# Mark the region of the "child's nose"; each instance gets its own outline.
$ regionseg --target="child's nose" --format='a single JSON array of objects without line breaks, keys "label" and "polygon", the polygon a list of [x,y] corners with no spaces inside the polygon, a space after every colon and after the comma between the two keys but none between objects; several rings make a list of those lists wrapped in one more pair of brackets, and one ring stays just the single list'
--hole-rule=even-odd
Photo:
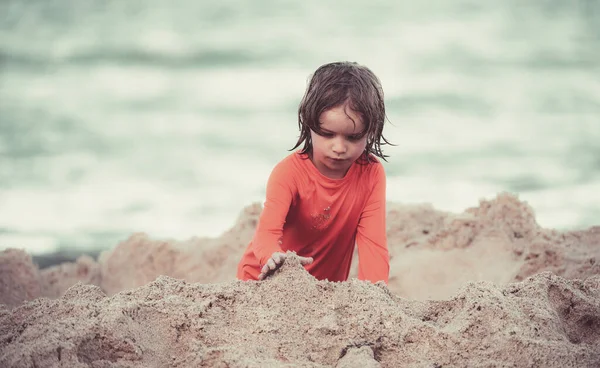
[{"label": "child's nose", "polygon": [[333,152],[337,154],[341,154],[345,153],[346,149],[346,146],[344,141],[343,143],[343,139],[337,138],[335,139],[334,139],[332,148]]}]

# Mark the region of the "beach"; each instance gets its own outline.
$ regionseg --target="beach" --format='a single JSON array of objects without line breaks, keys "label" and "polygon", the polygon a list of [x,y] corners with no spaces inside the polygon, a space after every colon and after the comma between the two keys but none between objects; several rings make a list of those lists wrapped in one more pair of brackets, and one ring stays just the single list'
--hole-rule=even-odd
[{"label": "beach", "polygon": [[[7,1],[0,1],[0,185],[0,368],[9,367],[552,367],[600,367],[600,83],[600,1],[549,2],[544,0],[475,2],[470,0],[367,2],[349,0],[282,2],[266,0],[221,2],[145,0],[111,1]],[[298,109],[310,75],[324,63],[348,60],[367,66],[380,78],[385,95],[385,156],[388,246],[391,259],[388,284],[357,281],[357,253],[347,282],[333,283],[311,277],[292,255],[277,273],[260,282],[235,280],[236,267],[257,226],[270,173],[291,151],[298,138]]]}]

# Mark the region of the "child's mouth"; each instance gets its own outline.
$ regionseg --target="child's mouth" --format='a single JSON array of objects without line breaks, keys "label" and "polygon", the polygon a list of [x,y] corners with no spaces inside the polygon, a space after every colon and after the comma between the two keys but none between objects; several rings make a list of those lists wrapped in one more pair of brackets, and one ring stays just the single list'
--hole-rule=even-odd
[{"label": "child's mouth", "polygon": [[329,160],[334,162],[336,163],[340,163],[346,161],[345,159],[337,158],[333,158],[329,157]]}]

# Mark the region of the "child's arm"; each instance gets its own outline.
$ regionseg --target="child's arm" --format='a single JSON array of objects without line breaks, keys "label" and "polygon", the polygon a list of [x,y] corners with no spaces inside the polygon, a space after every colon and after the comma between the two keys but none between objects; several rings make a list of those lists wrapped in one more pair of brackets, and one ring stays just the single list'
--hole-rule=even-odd
[{"label": "child's arm", "polygon": [[292,174],[285,162],[280,162],[272,171],[267,183],[266,194],[266,198],[256,231],[252,240],[254,252],[262,268],[275,252],[283,252],[280,244],[283,232],[283,227],[291,204],[297,190]]},{"label": "child's arm", "polygon": [[378,164],[375,170],[375,182],[359,221],[356,240],[358,249],[359,259],[359,264],[358,279],[374,282],[382,280],[387,284],[389,275],[389,255],[387,246],[386,225],[386,178],[384,169],[382,165]]}]

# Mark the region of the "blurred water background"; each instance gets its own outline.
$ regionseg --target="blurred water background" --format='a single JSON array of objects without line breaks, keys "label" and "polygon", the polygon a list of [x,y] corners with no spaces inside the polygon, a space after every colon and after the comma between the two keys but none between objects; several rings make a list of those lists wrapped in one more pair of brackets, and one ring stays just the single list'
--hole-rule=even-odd
[{"label": "blurred water background", "polygon": [[401,203],[429,202],[437,209],[459,212],[502,191],[514,192],[532,205],[542,226],[567,230],[600,224],[600,0],[414,1],[257,1],[59,0],[4,1],[0,1],[0,249],[16,246],[37,254],[72,248],[83,251],[112,247],[135,231],[147,232],[152,237],[185,240],[193,236],[217,236],[233,225],[242,207],[263,199],[266,180],[273,165],[283,158],[298,138],[296,111],[310,73],[325,62],[350,59],[368,66],[382,79],[390,122],[383,132],[397,147],[387,147],[388,200]]}]

